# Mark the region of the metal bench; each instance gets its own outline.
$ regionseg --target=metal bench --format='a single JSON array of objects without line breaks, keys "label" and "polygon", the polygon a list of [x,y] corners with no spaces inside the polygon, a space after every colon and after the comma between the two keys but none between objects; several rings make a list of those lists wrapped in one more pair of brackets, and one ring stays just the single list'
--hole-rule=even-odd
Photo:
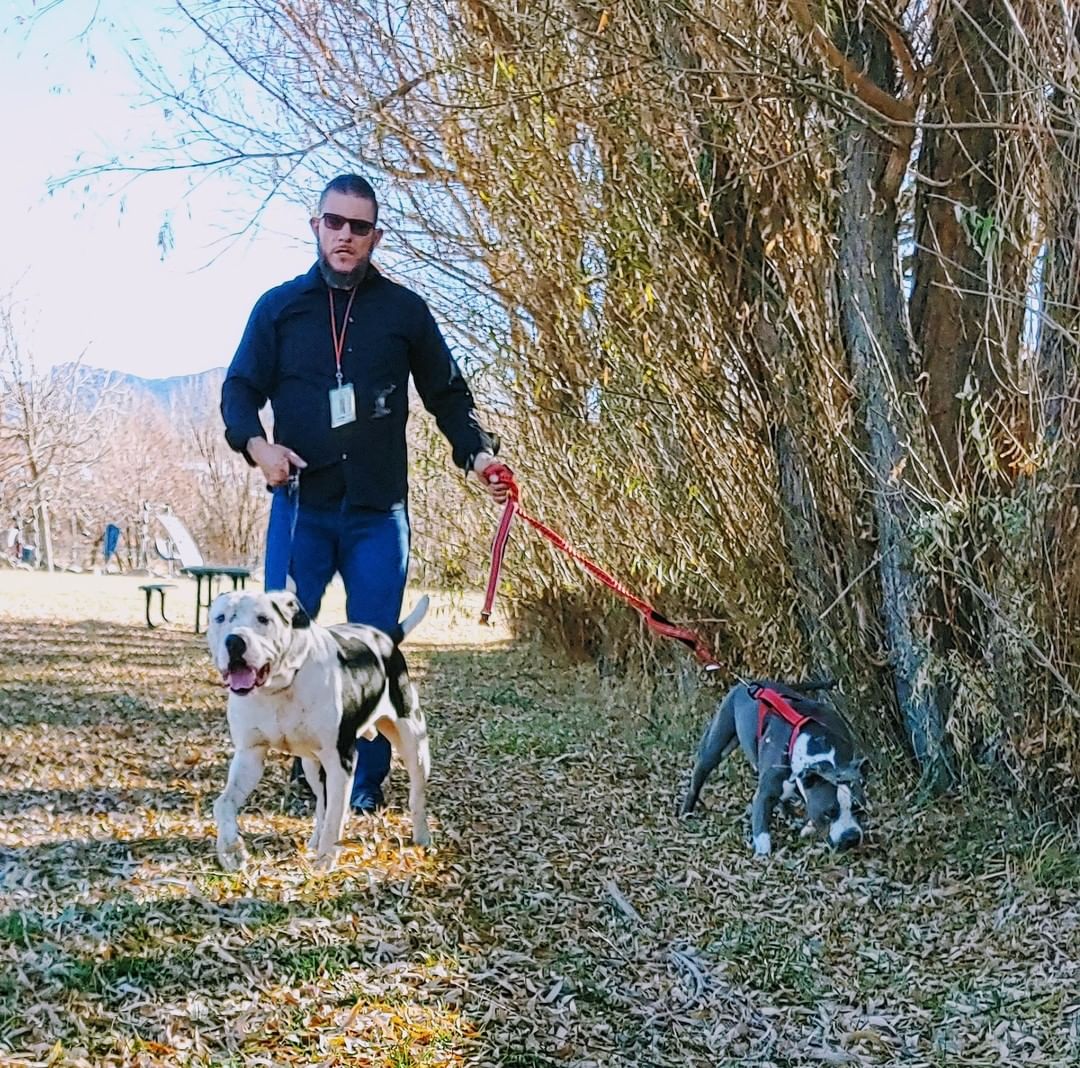
[{"label": "metal bench", "polygon": [[[245,588],[247,579],[250,575],[250,569],[240,567],[209,565],[194,565],[182,568],[182,572],[192,576],[196,579],[195,633],[200,633],[200,619],[204,608],[206,612],[206,623],[209,624],[209,610],[214,598],[214,579],[222,577],[231,578],[233,590]],[[204,578],[206,583],[206,596],[203,600],[203,586]]]},{"label": "metal bench", "polygon": [[149,583],[139,586],[139,589],[145,591],[145,610],[147,626],[153,629],[160,624],[153,623],[151,616],[151,602],[152,594],[156,591],[159,596],[159,612],[162,622],[167,623],[171,622],[165,614],[165,590],[175,588],[175,584],[167,583]]}]

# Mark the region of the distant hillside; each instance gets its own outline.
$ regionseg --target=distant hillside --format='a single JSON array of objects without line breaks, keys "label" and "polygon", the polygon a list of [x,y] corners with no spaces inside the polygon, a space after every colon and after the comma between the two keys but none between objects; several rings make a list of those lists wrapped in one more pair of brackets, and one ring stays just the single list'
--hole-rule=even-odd
[{"label": "distant hillside", "polygon": [[116,376],[123,386],[135,390],[142,390],[149,393],[166,406],[171,406],[175,401],[187,398],[209,396],[216,405],[226,368],[218,367],[197,374],[151,379],[128,374]]},{"label": "distant hillside", "polygon": [[[216,406],[225,372],[224,368],[213,368],[202,373],[161,378],[148,378],[126,373],[108,371],[98,368],[82,366],[83,386],[100,389],[108,383],[125,391],[149,396],[167,409],[178,403],[190,404],[204,398],[210,405]],[[54,374],[60,374],[71,370],[71,364],[56,368]]]}]

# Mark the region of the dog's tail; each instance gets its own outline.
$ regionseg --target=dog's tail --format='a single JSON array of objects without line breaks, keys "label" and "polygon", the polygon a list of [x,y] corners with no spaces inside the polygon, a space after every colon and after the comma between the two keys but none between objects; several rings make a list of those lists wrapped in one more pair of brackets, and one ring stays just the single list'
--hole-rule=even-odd
[{"label": "dog's tail", "polygon": [[404,639],[424,618],[430,605],[430,598],[425,594],[409,615],[396,626],[390,633],[395,645],[400,645]]}]

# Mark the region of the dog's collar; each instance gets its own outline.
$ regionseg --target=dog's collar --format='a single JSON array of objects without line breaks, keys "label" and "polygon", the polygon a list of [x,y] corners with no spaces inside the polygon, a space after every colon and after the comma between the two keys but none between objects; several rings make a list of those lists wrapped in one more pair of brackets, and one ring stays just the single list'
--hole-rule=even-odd
[{"label": "dog's collar", "polygon": [[799,733],[806,724],[814,722],[813,717],[799,713],[786,698],[773,689],[756,685],[749,688],[750,696],[758,701],[758,720],[756,740],[760,744],[768,716],[772,713],[781,717],[791,728],[791,734],[788,745],[788,755],[790,760]]}]

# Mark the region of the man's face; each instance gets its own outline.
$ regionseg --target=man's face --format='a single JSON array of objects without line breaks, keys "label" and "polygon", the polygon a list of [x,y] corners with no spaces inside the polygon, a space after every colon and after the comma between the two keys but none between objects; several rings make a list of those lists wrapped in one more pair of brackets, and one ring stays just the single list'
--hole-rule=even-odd
[{"label": "man's face", "polygon": [[357,196],[330,190],[321,204],[319,216],[311,220],[312,229],[317,239],[320,257],[332,271],[339,275],[358,281],[363,275],[371,256],[382,237],[382,230],[376,228],[365,236],[353,235],[351,227],[347,223],[336,231],[326,224],[324,216],[329,214],[355,220],[375,221],[376,207],[373,201]]}]

